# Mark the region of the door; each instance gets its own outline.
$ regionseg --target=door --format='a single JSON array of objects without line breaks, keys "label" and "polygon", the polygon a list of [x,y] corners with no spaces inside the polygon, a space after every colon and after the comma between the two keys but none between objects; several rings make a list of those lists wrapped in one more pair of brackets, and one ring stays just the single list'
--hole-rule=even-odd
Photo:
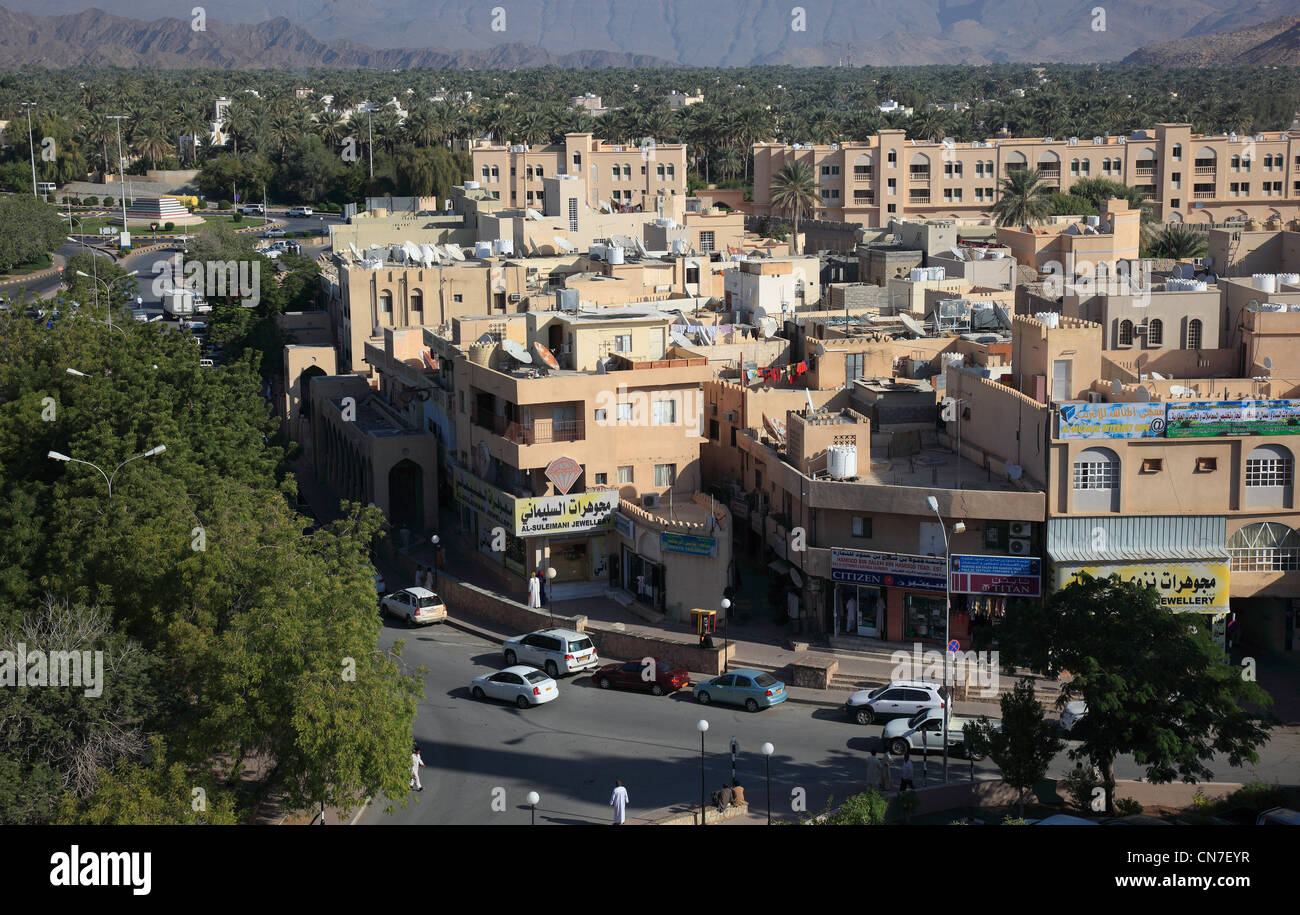
[{"label": "door", "polygon": [[1053,368],[1051,399],[1052,403],[1072,399],[1071,389],[1072,360],[1053,360]]},{"label": "door", "polygon": [[859,635],[874,638],[879,638],[884,627],[883,619],[885,603],[882,590],[872,588],[859,588],[857,598],[858,602],[857,611],[858,627],[857,631]]},{"label": "door", "polygon": [[936,522],[919,522],[919,548],[918,552],[922,555],[936,556],[941,557],[945,556],[945,546],[943,525]]},{"label": "door", "polygon": [[716,679],[706,691],[710,693],[711,698],[717,701],[721,701],[728,702],[732,701],[733,685],[735,681],[734,675],[724,675]]},{"label": "door", "polygon": [[745,676],[737,675],[735,678],[729,701],[739,704],[743,704],[746,699],[754,697],[755,685],[751,679]]}]

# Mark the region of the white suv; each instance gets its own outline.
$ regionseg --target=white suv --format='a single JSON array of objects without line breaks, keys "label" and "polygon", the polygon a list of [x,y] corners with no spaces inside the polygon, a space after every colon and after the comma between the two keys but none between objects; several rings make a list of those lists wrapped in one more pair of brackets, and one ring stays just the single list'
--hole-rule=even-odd
[{"label": "white suv", "polygon": [[295,207],[289,209],[286,214],[288,217],[309,217],[313,215],[313,210],[309,207]]},{"label": "white suv", "polygon": [[544,670],[550,677],[555,678],[562,674],[571,674],[595,668],[600,664],[597,652],[590,638],[578,631],[557,628],[539,631],[509,639],[503,644],[506,667],[524,664]]},{"label": "white suv", "polygon": [[871,690],[859,690],[851,695],[845,705],[848,716],[859,724],[869,725],[878,720],[885,720],[902,717],[910,717],[925,709],[944,708],[948,692],[942,685],[925,681],[902,680]]}]

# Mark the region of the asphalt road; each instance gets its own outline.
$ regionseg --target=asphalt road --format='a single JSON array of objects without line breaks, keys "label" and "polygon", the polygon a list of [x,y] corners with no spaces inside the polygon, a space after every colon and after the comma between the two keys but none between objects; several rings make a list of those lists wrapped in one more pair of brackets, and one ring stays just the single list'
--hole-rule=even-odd
[{"label": "asphalt road", "polygon": [[[470,698],[468,685],[475,676],[504,666],[499,645],[444,624],[408,630],[388,620],[380,641],[384,647],[405,638],[404,664],[428,668],[413,734],[422,747],[424,792],[410,794],[407,808],[385,813],[388,800],[377,798],[358,820],[363,824],[527,824],[526,794],[535,789],[542,797],[536,813],[538,823],[572,824],[609,822],[609,795],[617,778],[630,792],[629,822],[675,805],[699,803],[701,775],[700,738],[695,722],[707,719],[704,785],[710,793],[730,777],[729,739],[736,737],[741,747],[736,769],[754,811],[765,809],[762,742],[773,742],[772,773],[774,814],[791,816],[791,791],[803,787],[808,812],[819,812],[832,796],[838,800],[861,790],[865,757],[879,745],[880,727],[850,724],[841,711],[790,702],[756,713],[695,702],[689,691],[666,697],[596,688],[587,674],[561,679],[557,701],[523,711],[504,703]],[[1262,751],[1260,765],[1241,769],[1210,765],[1222,781],[1293,781],[1300,768],[1300,733],[1281,730]],[[1138,778],[1144,770],[1127,757],[1117,760],[1117,777]],[[951,778],[969,779],[970,764],[963,759],[950,762]],[[976,778],[997,778],[997,768],[985,761],[975,765]],[[1051,768],[1054,775],[1065,775],[1073,766],[1063,751]],[[929,768],[931,783],[940,775],[941,757],[933,755]],[[921,762],[915,759],[917,785],[921,785]]]}]

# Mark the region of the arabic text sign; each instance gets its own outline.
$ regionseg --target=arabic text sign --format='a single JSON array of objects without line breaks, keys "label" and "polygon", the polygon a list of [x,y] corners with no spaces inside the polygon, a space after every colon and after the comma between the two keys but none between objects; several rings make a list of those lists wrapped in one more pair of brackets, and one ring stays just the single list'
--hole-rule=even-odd
[{"label": "arabic text sign", "polygon": [[634,540],[634,524],[631,519],[617,511],[612,514],[612,522],[615,528],[621,535],[629,540]]},{"label": "arabic text sign", "polygon": [[1009,595],[1036,597],[1041,595],[1040,559],[1033,557],[974,555],[955,555],[951,555],[951,592],[956,593]]},{"label": "arabic text sign", "polygon": [[716,538],[668,532],[662,532],[661,537],[661,547],[664,552],[674,552],[705,556],[717,556],[717,543]]},{"label": "arabic text sign", "polygon": [[619,495],[616,491],[519,499],[515,500],[514,524],[516,536],[523,537],[606,529],[612,526],[612,516],[619,504]]},{"label": "arabic text sign", "polygon": [[1166,425],[1166,409],[1163,403],[1138,402],[1134,403],[1064,403],[1060,405],[1058,439],[1132,438],[1161,437]]},{"label": "arabic text sign", "polygon": [[943,592],[946,571],[944,559],[926,556],[880,553],[842,549],[832,549],[832,581]]},{"label": "arabic text sign", "polygon": [[1105,578],[1117,573],[1121,579],[1156,588],[1162,605],[1172,610],[1211,613],[1220,613],[1229,611],[1229,565],[1225,562],[1180,562],[1156,560],[1148,563],[1118,564],[1060,567],[1057,571],[1057,583],[1061,588],[1071,583],[1078,572],[1085,572],[1095,578]]},{"label": "arabic text sign", "polygon": [[515,498],[479,479],[461,468],[456,468],[455,481],[455,497],[458,502],[486,516],[490,521],[507,529],[513,529],[516,513]]},{"label": "arabic text sign", "polygon": [[1168,404],[1167,437],[1203,437],[1214,436],[1300,434],[1300,400],[1261,400],[1253,401],[1198,402],[1172,402]]}]

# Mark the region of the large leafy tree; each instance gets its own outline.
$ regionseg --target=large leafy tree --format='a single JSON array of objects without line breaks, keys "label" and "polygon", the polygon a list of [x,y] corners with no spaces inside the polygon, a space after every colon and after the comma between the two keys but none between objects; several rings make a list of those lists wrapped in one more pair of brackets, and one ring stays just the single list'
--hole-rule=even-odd
[{"label": "large leafy tree", "polygon": [[1263,708],[1272,702],[1266,693],[1225,661],[1200,615],[1174,613],[1161,606],[1157,590],[1118,578],[1095,579],[1085,574],[1041,603],[1018,602],[1009,607],[998,637],[1003,662],[1053,678],[1065,670],[1073,675],[1062,684],[1058,705],[1082,698],[1088,710],[1070,734],[1081,742],[1069,752],[1071,759],[1087,758],[1099,769],[1107,789],[1107,813],[1113,813],[1114,760],[1118,754],[1132,754],[1151,782],[1205,780],[1214,774],[1207,764],[1217,754],[1234,766],[1258,760],[1257,748],[1268,738],[1268,722],[1246,707]]},{"label": "large leafy tree", "polygon": [[0,198],[0,274],[17,266],[37,261],[60,247],[67,232],[66,225],[54,209],[28,193],[19,193]]}]

